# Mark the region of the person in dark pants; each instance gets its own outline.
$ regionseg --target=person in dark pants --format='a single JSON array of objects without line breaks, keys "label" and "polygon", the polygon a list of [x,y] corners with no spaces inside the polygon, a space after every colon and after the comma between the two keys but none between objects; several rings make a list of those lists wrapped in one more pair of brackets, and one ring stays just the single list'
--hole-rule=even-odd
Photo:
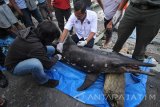
[{"label": "person in dark pants", "polygon": [[[136,43],[135,48],[133,53],[132,58],[142,61],[144,60],[145,53],[147,45],[152,41],[157,34],[159,30],[160,26],[160,0],[130,0],[130,4],[126,10],[122,20],[121,19],[120,24],[118,30],[118,38],[113,48],[113,51],[118,52],[121,50],[123,45],[130,35],[135,28],[135,26],[137,31],[136,34]],[[123,7],[124,7],[128,0],[123,0],[123,1],[120,5],[118,11],[119,11],[118,13],[114,15],[114,16],[112,21],[114,25],[118,20],[121,15]]]},{"label": "person in dark pants", "polygon": [[[52,6],[53,4],[53,6],[55,10],[55,15],[58,22],[58,25],[62,32],[64,29],[64,25],[65,23],[64,18],[66,21],[67,22],[71,14],[70,4],[70,0],[54,0]],[[48,0],[49,3],[51,3],[51,0]]]},{"label": "person in dark pants", "polygon": [[58,50],[61,54],[62,53],[63,47],[63,43],[65,39],[68,35],[69,30],[71,30],[73,26],[75,29],[76,34],[72,36],[72,38],[77,45],[83,47],[83,46],[85,47],[92,48],[94,44],[94,39],[96,38],[97,26],[97,15],[94,11],[88,10],[86,10],[86,6],[84,2],[80,1],[76,1],[78,2],[75,2],[74,7],[74,14],[73,12],[65,26],[62,34],[59,39],[59,43],[57,45],[57,52]]},{"label": "person in dark pants", "polygon": [[116,12],[116,10],[117,10],[119,5],[121,1],[122,0],[115,0],[117,1],[113,0],[97,0],[97,1],[102,9],[103,9],[104,15],[105,15],[104,20],[104,26],[105,30],[104,35],[106,40],[104,44],[104,46],[107,46],[111,39],[112,35],[112,32],[113,28],[112,30],[113,25],[112,27],[112,20],[111,22],[112,18]]},{"label": "person in dark pants", "polygon": [[20,17],[22,20],[22,21],[26,27],[34,26],[31,16],[33,16],[39,23],[43,21],[43,18],[38,8],[37,7],[36,3],[32,0],[10,0],[11,3],[13,7],[17,12],[20,16]]},{"label": "person in dark pants", "polygon": [[46,0],[37,0],[38,2],[38,6],[41,13],[43,17],[43,19],[48,19],[53,20],[53,16],[52,12],[49,7],[50,6],[47,2]]}]

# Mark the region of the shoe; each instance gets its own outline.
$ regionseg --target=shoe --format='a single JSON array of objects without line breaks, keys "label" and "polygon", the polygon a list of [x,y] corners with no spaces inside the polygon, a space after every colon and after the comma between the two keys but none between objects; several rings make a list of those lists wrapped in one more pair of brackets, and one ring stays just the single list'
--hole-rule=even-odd
[{"label": "shoe", "polygon": [[59,83],[59,81],[57,80],[49,79],[46,83],[42,84],[42,85],[46,87],[55,88]]}]

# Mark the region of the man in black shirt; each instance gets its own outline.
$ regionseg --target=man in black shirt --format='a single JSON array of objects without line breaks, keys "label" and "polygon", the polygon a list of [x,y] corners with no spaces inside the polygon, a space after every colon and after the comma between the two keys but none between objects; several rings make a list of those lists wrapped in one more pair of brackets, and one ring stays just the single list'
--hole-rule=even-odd
[{"label": "man in black shirt", "polygon": [[47,56],[48,52],[53,53],[55,49],[51,46],[50,46],[53,40],[59,37],[60,33],[59,29],[58,28],[53,22],[49,21],[45,21],[41,23],[40,23],[37,28],[34,28],[30,27],[20,31],[20,32],[17,33],[17,36],[13,43],[12,43],[10,47],[7,55],[5,61],[5,65],[9,71],[16,75],[24,75],[30,73],[32,74],[35,79],[36,77],[37,82],[42,85],[50,87],[55,87],[57,84],[58,86],[58,81],[56,80],[51,79],[44,71],[44,69],[50,69],[57,61],[61,59],[61,55],[59,54],[52,56],[50,54],[50,57]]}]

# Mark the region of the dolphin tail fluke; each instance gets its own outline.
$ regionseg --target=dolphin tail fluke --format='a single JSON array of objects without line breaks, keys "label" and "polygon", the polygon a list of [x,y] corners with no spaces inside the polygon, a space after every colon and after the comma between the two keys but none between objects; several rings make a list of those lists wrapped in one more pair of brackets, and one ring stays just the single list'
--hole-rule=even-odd
[{"label": "dolphin tail fluke", "polygon": [[77,90],[78,91],[82,91],[86,89],[92,85],[97,79],[99,75],[96,73],[97,74],[93,73],[95,74],[87,74],[87,75],[84,82]]}]

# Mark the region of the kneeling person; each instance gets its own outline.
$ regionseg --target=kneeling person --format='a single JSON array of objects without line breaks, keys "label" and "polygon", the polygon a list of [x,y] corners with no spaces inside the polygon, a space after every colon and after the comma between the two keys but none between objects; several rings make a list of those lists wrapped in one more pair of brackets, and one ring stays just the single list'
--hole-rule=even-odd
[{"label": "kneeling person", "polygon": [[58,38],[60,34],[60,32],[56,25],[53,22],[49,21],[44,21],[37,26],[37,28],[34,28],[30,27],[23,30],[17,33],[17,37],[16,38],[9,49],[8,53],[6,57],[5,64],[6,68],[14,74],[17,75],[24,75],[30,73],[32,74],[35,79],[36,77],[37,82],[42,85],[50,87],[54,87],[58,85],[58,81],[56,80],[51,79],[44,71],[44,69],[50,69],[57,61],[61,59],[61,55],[59,54],[52,56],[51,54],[49,58],[47,55],[52,53],[55,51],[54,47],[47,45],[50,45],[54,39]]},{"label": "kneeling person", "polygon": [[57,46],[57,50],[62,53],[63,48],[63,44],[64,40],[66,37],[68,33],[68,31],[72,29],[73,26],[75,29],[76,34],[72,36],[73,41],[79,46],[82,46],[92,48],[94,44],[94,40],[96,36],[97,28],[97,15],[94,11],[88,10],[86,10],[86,6],[84,2],[80,1],[76,1],[78,2],[75,2],[74,7],[74,13],[71,15],[64,28],[62,35],[60,36],[59,43]]}]

